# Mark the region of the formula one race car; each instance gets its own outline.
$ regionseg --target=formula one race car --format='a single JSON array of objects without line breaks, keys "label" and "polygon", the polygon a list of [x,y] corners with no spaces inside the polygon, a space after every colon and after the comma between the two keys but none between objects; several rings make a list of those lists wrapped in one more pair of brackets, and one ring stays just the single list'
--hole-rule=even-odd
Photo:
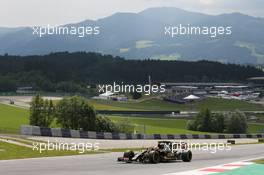
[{"label": "formula one race car", "polygon": [[142,152],[137,154],[132,151],[125,152],[123,156],[124,157],[119,157],[117,161],[122,162],[130,163],[134,162],[147,163],[153,163],[166,162],[176,160],[181,160],[185,162],[190,162],[192,159],[192,153],[187,147],[187,143],[179,142],[181,143],[176,142],[164,141],[158,141],[158,146],[154,147],[148,148]]}]

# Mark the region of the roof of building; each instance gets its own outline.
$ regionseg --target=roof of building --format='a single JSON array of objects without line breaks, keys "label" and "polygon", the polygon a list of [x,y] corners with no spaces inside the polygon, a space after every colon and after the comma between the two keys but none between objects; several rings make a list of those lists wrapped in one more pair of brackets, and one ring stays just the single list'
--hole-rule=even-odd
[{"label": "roof of building", "polygon": [[108,91],[99,95],[101,97],[108,97],[113,95],[115,94],[110,91]]},{"label": "roof of building", "polygon": [[185,96],[184,100],[193,100],[200,99],[200,97],[194,95],[190,95],[186,97]]}]

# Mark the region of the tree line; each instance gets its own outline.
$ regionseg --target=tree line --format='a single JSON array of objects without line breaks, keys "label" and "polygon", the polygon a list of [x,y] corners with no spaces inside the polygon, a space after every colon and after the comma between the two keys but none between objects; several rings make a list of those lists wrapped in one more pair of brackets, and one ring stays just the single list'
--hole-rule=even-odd
[{"label": "tree line", "polygon": [[[94,109],[85,98],[76,96],[70,97],[65,97],[61,100],[55,103],[50,100],[44,100],[40,95],[36,95],[33,99],[30,105],[30,125],[38,126],[43,127],[59,127],[69,129],[81,130],[88,131],[109,132],[134,133],[135,126],[124,120],[118,123],[112,122],[109,118],[98,115]],[[194,120],[188,121],[187,125],[187,129],[197,131],[207,132],[224,133],[247,133],[248,124],[247,126],[246,116],[242,112],[238,111],[231,113],[212,113],[209,109],[205,109],[200,111],[197,115]]]},{"label": "tree line", "polygon": [[187,129],[197,131],[207,132],[224,133],[234,133],[236,134],[247,133],[248,126],[245,114],[239,111],[232,113],[222,114],[224,113],[214,113],[214,114],[208,109],[204,109],[199,112],[196,116],[194,120],[190,120],[187,124]]},{"label": "tree line", "polygon": [[185,61],[179,61],[143,60],[126,60],[122,58],[109,55],[104,55],[97,53],[75,52],[76,53],[61,52],[40,56],[12,56],[6,55],[0,56],[0,92],[15,91],[16,87],[27,86],[33,87],[37,90],[52,92],[76,92],[85,93],[87,90],[87,84],[93,85],[97,84],[119,82],[138,84],[143,84],[147,83],[149,74],[154,81],[159,82],[245,82],[248,77],[264,76],[263,71],[252,66],[247,65],[223,64],[218,62],[206,61],[189,62]]},{"label": "tree line", "polygon": [[30,125],[38,126],[43,127],[59,127],[69,129],[81,130],[88,131],[111,132],[133,133],[135,127],[126,122],[114,123],[109,118],[98,115],[94,109],[85,98],[76,96],[70,97],[66,97],[59,101],[54,105],[53,101],[49,100],[44,100],[40,95],[36,95],[32,100],[30,107]]}]

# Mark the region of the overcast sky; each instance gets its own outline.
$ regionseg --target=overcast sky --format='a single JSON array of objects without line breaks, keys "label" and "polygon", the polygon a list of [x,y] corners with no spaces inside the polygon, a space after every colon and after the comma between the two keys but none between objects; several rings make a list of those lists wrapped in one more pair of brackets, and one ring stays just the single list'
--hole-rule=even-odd
[{"label": "overcast sky", "polygon": [[235,12],[239,12],[254,16],[264,17],[264,0],[0,0],[0,26],[10,27],[21,26],[46,25],[48,24],[53,25],[57,25],[81,21],[87,19],[96,19],[105,17],[117,12],[138,12],[150,7],[159,7],[168,6],[181,8],[187,10],[201,12],[211,14],[215,14]]}]

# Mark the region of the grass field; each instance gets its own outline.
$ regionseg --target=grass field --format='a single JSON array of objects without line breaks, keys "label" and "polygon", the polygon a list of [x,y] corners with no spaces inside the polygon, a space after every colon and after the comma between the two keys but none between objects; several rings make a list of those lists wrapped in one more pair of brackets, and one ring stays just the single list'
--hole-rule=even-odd
[{"label": "grass field", "polygon": [[[153,118],[135,117],[131,117],[113,116],[109,116],[109,117],[112,121],[117,122],[125,121],[129,124],[135,125],[135,130],[140,132],[143,133],[145,129],[146,134],[199,134],[204,132],[191,131],[186,129],[187,123],[188,120],[182,119],[171,119]],[[262,124],[249,124],[248,132],[251,133],[256,133],[264,129],[264,125]]]},{"label": "grass field", "polygon": [[264,110],[264,106],[257,104],[253,104],[248,102],[237,100],[231,100],[215,98],[208,98],[204,100],[203,101],[189,104],[180,104],[172,103],[156,99],[147,100],[140,102],[119,102],[115,101],[97,100],[90,100],[90,103],[98,110],[154,110],[158,111],[171,110],[200,110],[206,108],[207,108],[214,111],[232,111],[236,109],[238,109],[242,111],[260,111]]},{"label": "grass field", "polygon": [[264,131],[264,124],[262,123],[249,123],[248,126],[248,131],[251,133],[257,133],[261,131]]},{"label": "grass field", "polygon": [[29,118],[28,120],[29,114],[28,110],[20,108],[10,106],[2,104],[0,104],[0,132],[2,133],[6,132],[11,133],[19,133],[19,129],[22,124],[28,124],[29,122]]},{"label": "grass field", "polygon": [[[129,117],[129,118],[114,116],[109,117],[115,121],[119,121],[125,119],[136,126],[136,130],[140,132],[144,132],[144,124],[146,129],[146,133],[150,134],[157,133],[163,134],[167,134],[172,133],[170,134],[185,133],[189,134],[196,133],[201,133],[199,132],[191,131],[186,129],[187,120],[181,119],[169,119],[162,116],[158,118],[152,118],[143,116],[141,117]],[[25,124],[29,124],[29,114],[28,110],[11,106],[0,104],[0,133],[19,133],[19,129],[21,125]],[[113,106],[108,105],[106,100],[104,104],[100,103],[95,105],[97,110],[99,106],[101,109],[124,110],[131,110],[146,109],[150,110],[151,109],[156,109],[160,104],[162,110],[170,110],[175,109],[175,106],[185,107],[178,104],[174,104],[153,99],[142,102],[136,103],[123,103],[113,102]],[[264,129],[264,124],[249,124],[249,132],[254,133],[258,132]],[[208,99],[209,101],[200,103],[195,105],[201,109],[205,103],[212,103],[211,106],[213,106],[216,102],[214,104],[214,99]],[[233,103],[237,103],[237,101],[232,102],[228,102],[227,104],[221,104],[224,106],[218,106],[218,109],[229,104]],[[240,106],[250,106],[254,104],[244,104],[245,102],[242,104],[239,103]],[[97,103],[97,101],[93,101],[93,104]],[[221,98],[216,100],[222,100]]]},{"label": "grass field", "polygon": [[109,117],[112,121],[117,122],[125,121],[129,124],[136,125],[135,130],[142,133],[143,131],[144,133],[144,126],[145,124],[145,128],[146,134],[184,134],[182,133],[191,134],[198,134],[203,132],[201,132],[191,131],[186,129],[187,120],[181,119],[169,119],[153,118],[133,117],[127,117],[113,116],[109,116]]},{"label": "grass field", "polygon": [[261,160],[256,160],[253,162],[260,164],[264,164],[264,159],[259,159]]},{"label": "grass field", "polygon": [[[30,158],[45,157],[62,156],[75,155],[79,155],[81,154],[77,151],[43,151],[41,154],[39,151],[35,150],[32,148],[21,146],[0,141],[0,160],[19,159]],[[83,153],[86,154],[91,154],[100,153],[95,151],[90,151],[88,152]]]}]

